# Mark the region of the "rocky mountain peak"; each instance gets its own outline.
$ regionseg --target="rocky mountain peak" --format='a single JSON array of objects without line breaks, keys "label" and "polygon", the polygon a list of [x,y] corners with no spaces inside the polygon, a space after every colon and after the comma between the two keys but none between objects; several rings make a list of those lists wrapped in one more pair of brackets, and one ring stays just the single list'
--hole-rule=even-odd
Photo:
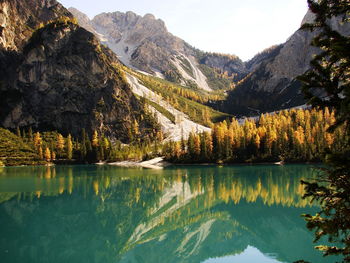
[{"label": "rocky mountain peak", "polygon": [[90,32],[98,36],[97,32],[95,30],[92,25],[89,17],[85,14],[81,12],[77,9],[73,7],[70,7],[68,10],[71,12],[78,21],[81,26]]},{"label": "rocky mountain peak", "polygon": [[138,123],[140,133],[146,138],[152,134],[156,125],[152,118],[144,110],[144,105],[133,94],[121,70],[121,66],[115,54],[109,49],[103,46],[94,35],[78,25],[70,12],[53,0],[2,0],[0,4],[3,9],[0,15],[3,27],[1,34],[0,63],[0,126],[8,128],[27,127],[42,131],[55,130],[65,134],[69,133],[76,137],[80,136],[83,127],[90,135],[95,129],[113,139],[118,139],[127,143],[130,139],[129,132],[134,122]]},{"label": "rocky mountain peak", "polygon": [[0,48],[8,50],[21,50],[28,39],[32,34],[34,30],[38,27],[40,23],[46,23],[47,21],[55,19],[61,16],[74,17],[60,4],[54,0],[39,0],[35,1],[21,0],[16,0],[6,1],[4,0],[0,2]]},{"label": "rocky mountain peak", "polygon": [[314,21],[316,17],[314,13],[310,10],[308,10],[301,23],[301,26],[307,23],[311,23],[314,22]]},{"label": "rocky mountain peak", "polygon": [[146,19],[151,20],[155,20],[156,19],[154,15],[149,13],[148,13],[146,14],[145,14],[143,18]]},{"label": "rocky mountain peak", "polygon": [[[311,45],[312,40],[317,34],[317,29],[311,32],[307,30],[299,29],[283,44],[272,48],[259,54],[246,64],[251,71],[229,95],[226,103],[221,110],[227,110],[231,113],[244,115],[249,114],[256,115],[262,112],[273,111],[303,105],[305,101],[300,89],[301,83],[295,79],[310,69],[310,62],[314,56],[321,51]],[[341,23],[340,17],[330,19],[329,22],[332,28],[345,36],[350,36],[350,23]],[[312,23],[315,17],[311,11],[308,11],[301,24],[308,23]]]}]

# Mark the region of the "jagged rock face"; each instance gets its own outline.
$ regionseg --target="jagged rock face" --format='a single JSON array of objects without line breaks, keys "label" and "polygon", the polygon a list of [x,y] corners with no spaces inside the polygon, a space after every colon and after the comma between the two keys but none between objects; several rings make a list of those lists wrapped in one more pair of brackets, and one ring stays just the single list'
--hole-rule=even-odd
[{"label": "jagged rock face", "polygon": [[251,59],[249,61],[245,62],[245,66],[248,71],[251,72],[255,71],[261,64],[263,62],[270,60],[276,56],[277,56],[283,46],[283,44],[279,44],[281,45],[275,45],[271,47],[264,50],[256,55]]},{"label": "jagged rock face", "polygon": [[61,4],[54,0],[34,0],[30,1],[26,0],[13,0],[9,1],[3,0],[0,3],[0,48],[7,50],[21,50],[21,49],[32,34],[35,29],[40,23],[55,19],[61,16],[73,17]]},{"label": "jagged rock face", "polygon": [[[45,23],[50,20],[53,20],[61,16],[74,17],[60,4],[54,0],[1,0],[0,3],[0,91],[4,89],[8,84],[9,79],[13,77],[12,71],[17,67],[19,56],[24,46],[40,23]],[[1,111],[0,114],[8,110],[1,107]],[[2,101],[5,99],[2,96]],[[2,104],[0,100],[0,107]]]},{"label": "jagged rock face", "polygon": [[[285,44],[275,47],[268,52],[262,53],[246,64],[251,71],[235,90],[231,92],[221,109],[234,114],[244,115],[248,114],[255,115],[264,112],[277,110],[301,105],[305,103],[303,95],[300,91],[301,84],[295,78],[310,69],[310,62],[315,54],[320,51],[310,45],[317,32],[312,32],[305,30],[299,30],[289,38]],[[333,19],[330,21],[332,28],[340,32],[344,35],[350,35],[350,24],[341,24],[339,19]],[[309,11],[302,22],[312,22],[314,16]]]},{"label": "jagged rock face", "polygon": [[[142,71],[185,85],[192,86],[194,83],[199,89],[210,90],[217,87],[210,87],[207,80],[207,76],[203,73],[199,66],[201,62],[198,53],[202,53],[189,45],[179,38],[169,33],[163,21],[149,14],[142,17],[132,12],[125,12],[103,13],[96,16],[92,21],[87,21],[87,17],[75,9],[70,9],[74,15],[78,18],[79,23],[88,30],[95,33],[103,43],[107,44],[115,53],[122,62],[127,66]],[[225,67],[229,70],[234,70],[236,66],[240,68],[239,61],[235,61]]]},{"label": "jagged rock face", "polygon": [[85,14],[81,12],[78,9],[71,7],[67,9],[70,11],[69,12],[73,14],[76,19],[77,19],[80,26],[84,28],[88,31],[92,33],[97,37],[99,37],[99,35],[95,30],[88,16]]},{"label": "jagged rock face", "polygon": [[[83,127],[90,135],[95,129],[113,139],[119,139],[125,142],[129,141],[130,129],[136,120],[139,126],[139,131],[145,138],[153,133],[154,124],[151,119],[144,111],[143,105],[135,98],[123,74],[119,69],[120,65],[114,53],[101,45],[94,35],[67,19],[59,19],[36,31],[20,52],[19,47],[14,46],[18,51],[5,52],[1,54],[7,62],[14,58],[13,66],[5,72],[1,70],[0,95],[1,99],[0,104],[0,125],[7,128],[24,127],[32,126],[36,130],[57,130],[65,134],[80,136]],[[42,2],[54,3],[52,1],[37,1],[37,10],[40,15],[40,8],[47,8],[40,6]],[[32,3],[32,0],[20,0],[24,2]]]},{"label": "jagged rock face", "polygon": [[41,39],[26,51],[23,62],[19,68],[16,86],[22,98],[8,117],[4,120],[4,126],[8,127],[14,124],[20,126],[36,126],[40,129],[52,129],[76,135],[80,134],[82,127],[86,127],[89,133],[95,128],[109,135],[116,133],[119,138],[127,139],[127,130],[133,120],[134,110],[141,112],[137,102],[127,85],[118,73],[111,65],[110,54],[105,54],[103,50],[99,50],[100,45],[93,35],[75,25],[70,25],[52,30],[43,30],[37,38]]},{"label": "jagged rock face", "polygon": [[163,21],[159,19],[155,19],[154,15],[148,14],[142,17],[132,12],[122,13],[118,12],[112,13],[105,13],[98,15],[91,21],[96,31],[103,35],[102,41],[105,40],[108,45],[120,58],[124,64],[129,65],[152,74],[155,71],[162,72],[170,69],[170,57],[178,53],[187,53],[188,51],[185,45],[184,41],[174,36],[168,32]]}]

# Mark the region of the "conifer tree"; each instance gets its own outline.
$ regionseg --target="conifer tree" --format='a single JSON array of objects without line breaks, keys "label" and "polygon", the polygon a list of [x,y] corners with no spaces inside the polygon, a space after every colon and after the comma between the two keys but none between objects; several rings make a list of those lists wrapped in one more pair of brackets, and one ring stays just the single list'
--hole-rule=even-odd
[{"label": "conifer tree", "polygon": [[31,125],[28,130],[28,138],[30,141],[33,140],[33,133]]},{"label": "conifer tree", "polygon": [[19,137],[21,137],[21,134],[20,129],[17,125],[16,130],[16,135]]},{"label": "conifer tree", "polygon": [[56,154],[53,150],[51,153],[51,158],[52,160],[56,160]]},{"label": "conifer tree", "polygon": [[[331,28],[329,21],[335,17],[340,17],[343,23],[349,23],[350,5],[349,0],[308,0],[310,9],[316,16],[315,21],[303,27],[311,31],[317,29],[319,33],[313,40],[312,44],[321,49],[321,53],[316,56],[311,62],[312,69],[299,78],[303,83],[303,90],[310,104],[319,107],[328,107],[335,110],[336,121],[328,131],[333,132],[341,125],[345,125],[345,130],[347,137],[343,141],[344,151],[329,152],[326,158],[329,166],[323,176],[321,185],[317,182],[304,182],[306,189],[305,197],[309,197],[320,202],[322,210],[314,216],[305,214],[308,228],[315,231],[315,241],[325,236],[337,245],[331,246],[326,245],[317,247],[327,255],[342,255],[342,262],[350,262],[350,157],[350,125],[350,38]],[[328,185],[323,184],[328,181]]]},{"label": "conifer tree", "polygon": [[24,139],[28,138],[26,136],[26,132],[24,128],[22,131],[22,138]]},{"label": "conifer tree", "polygon": [[45,153],[44,154],[45,160],[49,162],[51,159],[51,152],[49,148],[47,146],[45,149]]},{"label": "conifer tree", "polygon": [[43,159],[42,141],[42,140],[41,136],[39,132],[36,132],[33,140],[34,146],[36,148],[40,159]]},{"label": "conifer tree", "polygon": [[35,147],[37,147],[41,145],[42,143],[42,141],[41,136],[39,132],[36,132],[34,138],[33,142]]},{"label": "conifer tree", "polygon": [[57,138],[56,147],[58,151],[59,155],[62,155],[63,149],[64,151],[65,143],[63,136],[61,134],[57,134]]},{"label": "conifer tree", "polygon": [[86,142],[86,132],[84,128],[82,130],[81,140],[82,138],[80,148],[80,157],[83,161],[85,159],[87,155]]},{"label": "conifer tree", "polygon": [[73,151],[73,145],[71,135],[69,134],[67,138],[67,159],[71,160],[72,159]]},{"label": "conifer tree", "polygon": [[95,130],[93,134],[92,139],[91,145],[94,147],[98,147],[99,138],[98,134],[99,133]]},{"label": "conifer tree", "polygon": [[38,148],[38,154],[40,159],[43,159],[44,158],[43,154],[43,150],[41,145],[39,145]]}]

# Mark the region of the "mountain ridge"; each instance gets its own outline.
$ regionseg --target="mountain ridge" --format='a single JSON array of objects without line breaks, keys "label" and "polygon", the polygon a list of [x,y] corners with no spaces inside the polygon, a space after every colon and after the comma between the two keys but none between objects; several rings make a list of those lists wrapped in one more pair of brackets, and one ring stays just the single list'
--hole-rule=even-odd
[{"label": "mountain ridge", "polygon": [[[125,13],[119,11],[99,14],[89,21],[86,20],[87,16],[75,8],[70,8],[70,10],[77,18],[81,26],[85,26],[100,37],[101,42],[109,46],[118,56],[123,63],[127,66],[146,73],[150,74],[187,86],[195,86],[207,91],[218,89],[218,86],[213,83],[219,81],[224,82],[219,88],[229,89],[230,85],[223,76],[219,76],[214,70],[226,71],[230,75],[240,79],[244,76],[245,72],[243,62],[237,57],[224,56],[226,67],[216,68],[213,65],[213,57],[223,59],[223,55],[214,53],[209,53],[198,50],[193,47],[185,41],[171,34],[167,29],[164,21],[155,18],[154,15],[148,14],[141,16],[130,11]],[[209,68],[202,68],[205,66],[209,66]]]},{"label": "mountain ridge", "polygon": [[[154,119],[145,112],[144,104],[135,97],[120,68],[120,64],[113,52],[100,44],[96,37],[75,23],[73,16],[64,7],[54,0],[40,0],[36,1],[22,0],[4,0],[1,4],[3,9],[8,11],[0,14],[0,18],[5,22],[0,37],[0,54],[2,58],[0,71],[1,81],[0,94],[1,100],[0,125],[6,128],[29,127],[40,130],[57,130],[65,134],[69,133],[76,137],[80,136],[83,128],[90,135],[96,130],[112,139],[118,139],[124,142],[130,142],[130,132],[137,121],[139,135],[144,139],[151,137],[157,129]],[[14,33],[15,28],[23,33]],[[22,9],[11,8],[21,5]],[[16,20],[12,19],[17,16]]]},{"label": "mountain ridge", "polygon": [[[219,108],[220,110],[239,115],[259,115],[260,113],[290,108],[302,105],[306,102],[301,91],[301,83],[296,78],[310,69],[310,62],[315,54],[319,53],[319,49],[311,46],[312,39],[317,35],[317,31],[310,32],[299,28],[285,43],[268,50],[268,56],[264,58],[258,63],[252,66],[251,71],[237,86],[235,90],[230,91],[226,101]],[[350,35],[350,23],[342,24],[339,18],[334,18],[330,20],[331,27],[344,35]],[[314,17],[313,12],[308,11],[301,24],[313,22]]]}]

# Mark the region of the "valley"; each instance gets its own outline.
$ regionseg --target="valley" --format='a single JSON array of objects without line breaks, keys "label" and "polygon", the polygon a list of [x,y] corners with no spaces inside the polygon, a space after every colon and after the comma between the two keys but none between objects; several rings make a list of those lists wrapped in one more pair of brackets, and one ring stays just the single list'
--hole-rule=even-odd
[{"label": "valley", "polygon": [[[142,16],[130,11],[125,13],[121,12],[102,13],[91,19],[76,8],[67,9],[57,2],[15,0],[14,2],[3,1],[0,19],[4,21],[1,36],[1,98],[0,125],[18,136],[32,148],[33,138],[24,133],[30,131],[42,133],[56,131],[67,139],[69,135],[81,143],[92,140],[97,135],[96,149],[89,148],[92,155],[89,160],[101,160],[98,147],[104,147],[103,160],[115,149],[114,160],[124,145],[131,151],[135,151],[134,157],[123,155],[138,159],[161,154],[162,143],[183,143],[193,136],[209,134],[219,127],[233,125],[238,117],[242,126],[246,118],[253,117],[257,121],[261,118],[260,114],[295,108],[305,104],[297,77],[308,70],[310,60],[318,51],[309,45],[315,33],[299,30],[284,43],[266,49],[245,63],[235,55],[212,53],[199,50],[169,32],[165,22],[150,14]],[[46,141],[42,145],[33,147],[42,158],[45,148],[57,154],[57,148]],[[332,26],[346,35],[350,32],[349,24],[340,24],[338,19],[332,19]],[[85,151],[76,146],[75,151],[85,153],[80,157],[73,153],[73,159],[86,158]],[[308,12],[301,24],[313,21],[312,13]],[[14,34],[16,23],[23,34]],[[15,61],[10,68],[6,65],[9,60]],[[109,142],[97,147],[106,138]],[[308,128],[303,125],[304,137]],[[15,15],[19,22],[11,20]],[[16,3],[21,9],[13,8]],[[211,161],[223,161],[219,158]],[[291,133],[288,138],[294,138]],[[152,147],[154,151],[148,152]]]},{"label": "valley", "polygon": [[[170,15],[163,20],[148,12],[151,5],[158,1],[139,1],[136,9],[124,9],[132,2],[77,0],[77,7],[82,8],[90,17],[76,8],[63,5],[56,0],[0,0],[0,258],[8,263],[25,262],[189,262],[219,263],[224,262],[270,263],[315,262],[349,262],[350,240],[349,204],[350,190],[350,52],[349,0],[307,0],[308,10],[298,29],[284,42],[267,47],[246,62],[236,55],[199,49],[171,32],[183,33],[172,29]],[[246,52],[254,44],[262,44],[266,33],[271,41],[275,39],[262,22],[274,18],[283,4],[287,22],[293,21],[295,1],[248,1],[225,1],[225,5],[210,1],[208,16],[200,23],[207,43],[235,45],[236,41],[243,41]],[[157,9],[164,7],[190,28],[195,21],[194,11],[200,15],[205,1],[184,1],[177,3],[163,1],[156,4]],[[222,42],[221,36],[227,37],[231,42]],[[247,30],[236,35],[236,29]]]}]

